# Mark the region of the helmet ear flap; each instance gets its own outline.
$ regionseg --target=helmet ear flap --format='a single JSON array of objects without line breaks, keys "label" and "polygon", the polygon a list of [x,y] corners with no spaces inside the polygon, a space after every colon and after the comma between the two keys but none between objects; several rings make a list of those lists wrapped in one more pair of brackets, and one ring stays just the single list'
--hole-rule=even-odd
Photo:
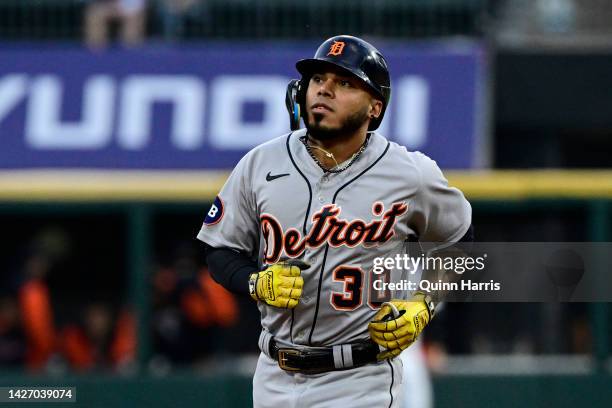
[{"label": "helmet ear flap", "polygon": [[298,82],[297,96],[297,100],[300,105],[304,105],[305,104],[306,96],[306,90],[308,85],[309,79],[310,78],[306,78],[302,77]]},{"label": "helmet ear flap", "polygon": [[290,129],[293,131],[300,128],[300,118],[305,115],[305,102],[306,86],[303,85],[308,83],[303,78],[299,80],[292,78],[287,87],[285,104],[289,115],[290,125]]},{"label": "helmet ear flap", "polygon": [[308,85],[310,78],[305,78],[303,77],[299,80],[296,98],[300,108],[300,115],[305,123],[307,122],[306,97],[306,93]]},{"label": "helmet ear flap", "polygon": [[290,127],[292,131],[299,129],[299,125],[301,108],[299,98],[300,80],[292,79],[287,86],[285,103],[289,115]]}]

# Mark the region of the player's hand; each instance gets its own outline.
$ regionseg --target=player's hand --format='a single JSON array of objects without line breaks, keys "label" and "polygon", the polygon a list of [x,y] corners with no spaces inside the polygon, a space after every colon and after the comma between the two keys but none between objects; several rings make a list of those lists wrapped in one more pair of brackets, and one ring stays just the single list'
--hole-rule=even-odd
[{"label": "player's hand", "polygon": [[251,296],[256,300],[262,301],[272,306],[283,308],[294,308],[298,304],[302,291],[304,281],[301,275],[301,270],[308,269],[311,265],[301,260],[293,260],[283,261],[269,266],[266,270],[252,274],[250,278]]},{"label": "player's hand", "polygon": [[417,293],[409,300],[392,300],[389,302],[385,302],[369,324],[368,328],[371,337],[374,342],[387,349],[377,355],[378,360],[382,360],[395,357],[412,344],[417,338],[431,319],[430,311],[425,301],[425,295],[422,293]]}]

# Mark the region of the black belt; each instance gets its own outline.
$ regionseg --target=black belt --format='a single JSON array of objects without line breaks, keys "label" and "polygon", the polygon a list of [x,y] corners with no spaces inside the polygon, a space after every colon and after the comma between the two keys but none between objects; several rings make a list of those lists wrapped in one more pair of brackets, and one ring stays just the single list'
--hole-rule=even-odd
[{"label": "black belt", "polygon": [[368,364],[377,362],[376,356],[380,352],[378,347],[375,343],[368,341],[353,343],[344,347],[349,346],[351,350],[352,364],[343,360],[339,365],[336,360],[340,360],[339,356],[335,359],[334,352],[332,347],[305,350],[299,349],[279,347],[272,337],[269,343],[269,353],[272,358],[278,362],[280,368],[286,371],[298,372],[308,374],[313,374],[331,371],[350,369]]}]

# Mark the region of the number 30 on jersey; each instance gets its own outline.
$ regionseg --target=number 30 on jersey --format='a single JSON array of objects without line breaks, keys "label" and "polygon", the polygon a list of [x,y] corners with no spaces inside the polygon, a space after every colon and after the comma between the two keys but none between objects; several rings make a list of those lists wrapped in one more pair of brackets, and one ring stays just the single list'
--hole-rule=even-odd
[{"label": "number 30 on jersey", "polygon": [[[332,291],[330,298],[330,303],[336,310],[351,311],[356,309],[362,305],[365,273],[360,267],[342,265],[334,269],[332,276],[333,281],[344,283],[343,292]],[[368,306],[373,309],[379,308],[382,303],[391,299],[391,295],[388,289],[378,291],[373,289],[372,285],[369,285],[368,298]],[[389,283],[389,272],[386,271],[381,274],[377,274],[377,278]],[[369,281],[372,282],[372,278],[373,272],[370,272],[370,277]]]}]

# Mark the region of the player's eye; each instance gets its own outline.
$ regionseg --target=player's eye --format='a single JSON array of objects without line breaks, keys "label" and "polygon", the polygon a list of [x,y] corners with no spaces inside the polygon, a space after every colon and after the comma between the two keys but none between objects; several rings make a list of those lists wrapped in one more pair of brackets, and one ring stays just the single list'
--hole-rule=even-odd
[{"label": "player's eye", "polygon": [[312,80],[312,81],[316,83],[320,83],[322,80],[320,75],[313,75]]},{"label": "player's eye", "polygon": [[340,86],[345,87],[352,87],[352,85],[350,81],[346,80],[341,80],[339,81],[340,85]]}]

